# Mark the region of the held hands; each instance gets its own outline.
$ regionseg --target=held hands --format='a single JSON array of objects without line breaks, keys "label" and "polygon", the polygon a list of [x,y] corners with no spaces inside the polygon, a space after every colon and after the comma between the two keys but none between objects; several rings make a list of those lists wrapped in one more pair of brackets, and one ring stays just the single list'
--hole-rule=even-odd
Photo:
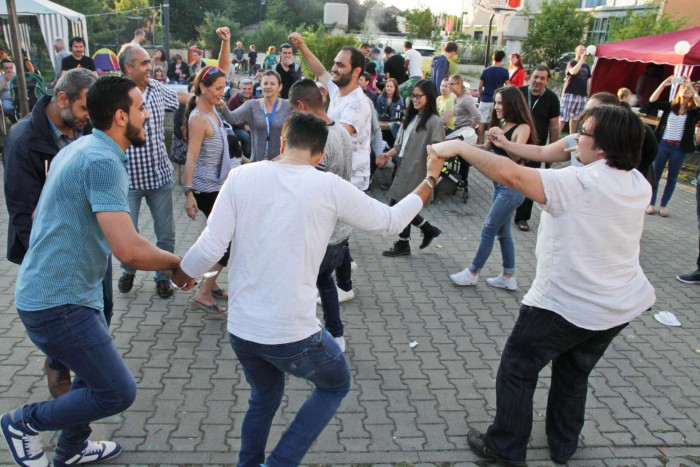
[{"label": "held hands", "polygon": [[219,27],[221,28],[217,28],[216,33],[219,38],[223,41],[227,41],[231,39],[230,29],[227,27]]},{"label": "held hands", "polygon": [[294,32],[287,37],[295,48],[299,48],[305,43],[301,34],[297,32]]},{"label": "held hands", "polygon": [[190,277],[182,271],[182,269],[178,266],[172,273],[170,280],[172,287],[183,291],[187,291],[193,288],[197,283],[196,279]]},{"label": "held hands", "polygon": [[488,130],[487,135],[487,140],[499,147],[502,147],[503,144],[508,141],[504,134],[503,130],[498,127],[493,127]]},{"label": "held hands", "polygon": [[386,152],[376,157],[376,162],[377,166],[381,168],[385,167],[387,163],[390,158],[389,154]]},{"label": "held hands", "polygon": [[192,193],[188,193],[186,196],[185,210],[187,215],[190,219],[195,220],[198,212],[198,208],[197,203]]}]

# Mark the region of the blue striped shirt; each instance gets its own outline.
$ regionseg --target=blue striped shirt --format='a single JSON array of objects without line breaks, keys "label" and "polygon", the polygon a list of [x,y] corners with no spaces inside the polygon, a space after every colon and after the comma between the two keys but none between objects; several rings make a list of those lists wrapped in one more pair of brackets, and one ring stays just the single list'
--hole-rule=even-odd
[{"label": "blue striped shirt", "polygon": [[102,310],[104,305],[103,300],[102,283],[111,249],[97,221],[96,212],[129,212],[127,197],[129,180],[126,169],[127,157],[115,141],[99,130],[94,130],[93,134],[81,138],[60,151],[53,161],[36,211],[31,233],[29,248],[19,272],[15,294],[16,307],[23,311],[37,311],[68,304],[80,305]]}]

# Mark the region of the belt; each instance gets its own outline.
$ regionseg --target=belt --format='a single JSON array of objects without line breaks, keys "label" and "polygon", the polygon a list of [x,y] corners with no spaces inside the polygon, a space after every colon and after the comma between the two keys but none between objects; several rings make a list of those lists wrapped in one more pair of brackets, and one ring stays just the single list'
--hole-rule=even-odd
[{"label": "belt", "polygon": [[676,145],[681,145],[681,141],[674,141],[670,140],[662,139],[662,142],[669,144]]}]

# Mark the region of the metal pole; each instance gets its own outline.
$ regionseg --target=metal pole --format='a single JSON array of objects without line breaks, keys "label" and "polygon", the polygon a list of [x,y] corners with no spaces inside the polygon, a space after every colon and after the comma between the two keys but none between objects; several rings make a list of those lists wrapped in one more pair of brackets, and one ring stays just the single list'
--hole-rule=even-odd
[{"label": "metal pole", "polygon": [[162,9],[163,7],[163,21],[164,43],[165,58],[169,65],[170,55],[170,34],[169,29],[170,25],[169,12],[169,0],[163,0]]},{"label": "metal pole", "polygon": [[8,20],[10,27],[10,33],[12,44],[12,54],[15,59],[16,74],[18,86],[20,110],[20,115],[24,118],[30,111],[25,77],[24,62],[21,50],[18,31],[17,14],[14,0],[6,0],[8,15]]},{"label": "metal pole", "polygon": [[487,32],[486,45],[486,50],[484,62],[484,67],[488,67],[490,63],[491,36],[492,32],[492,25],[496,12],[491,15]]}]

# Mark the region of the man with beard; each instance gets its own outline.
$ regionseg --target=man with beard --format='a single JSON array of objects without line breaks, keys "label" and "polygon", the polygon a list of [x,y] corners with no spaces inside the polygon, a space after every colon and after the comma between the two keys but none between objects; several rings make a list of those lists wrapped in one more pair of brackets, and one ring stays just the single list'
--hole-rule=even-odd
[{"label": "man with beard", "polygon": [[95,64],[92,58],[85,54],[85,42],[83,38],[79,36],[75,36],[70,39],[69,44],[71,55],[64,57],[61,64],[61,72],[62,74],[72,69],[79,68],[84,68],[92,71],[97,76]]},{"label": "man with beard", "polygon": [[[125,77],[134,81],[144,97],[146,108],[151,116],[146,126],[146,144],[141,147],[132,147],[128,149],[128,171],[130,180],[128,200],[132,222],[138,232],[138,221],[142,198],[145,198],[151,212],[158,247],[171,252],[175,249],[175,228],[173,214],[172,193],[173,189],[172,166],[167,154],[164,137],[165,109],[176,111],[180,103],[186,105],[190,97],[188,93],[181,91],[176,92],[151,78],[152,66],[150,55],[140,46],[126,46],[119,57],[120,66]],[[136,269],[127,263],[121,263],[123,273],[118,283],[119,292],[128,293],[133,287]],[[162,271],[156,271],[154,279],[156,283],[156,291],[159,297],[168,299],[173,293],[167,278]],[[226,39],[222,41],[221,54],[228,54],[230,35],[226,27]]]},{"label": "man with beard", "polygon": [[111,441],[90,442],[90,423],[123,412],[133,403],[136,393],[135,381],[112,340],[103,313],[102,283],[111,253],[119,259],[143,270],[175,270],[181,260],[175,255],[157,248],[137,233],[129,219],[127,159],[125,151],[132,145],[143,146],[146,141],[144,126],[149,117],[142,95],[133,81],[120,77],[105,77],[94,83],[87,92],[87,108],[94,129],[91,135],[85,136],[61,150],[53,163],[36,210],[29,248],[19,271],[15,295],[15,304],[30,339],[45,354],[61,361],[76,374],[70,392],[54,400],[29,403],[2,416],[0,426],[14,461],[19,465],[48,466],[39,432],[62,430],[57,442],[53,463],[56,467],[102,461],[117,456],[121,451],[120,445]]},{"label": "man with beard", "polygon": [[[91,132],[86,105],[86,96],[89,86],[97,80],[88,69],[73,69],[60,77],[54,89],[54,96],[43,96],[37,103],[30,114],[12,127],[5,144],[3,153],[5,198],[9,215],[8,232],[7,259],[16,264],[21,264],[28,249],[34,213],[53,159],[60,150],[82,136]],[[58,397],[70,389],[70,371],[57,360],[46,358],[45,368],[51,396]],[[105,320],[109,323],[112,313],[111,260],[103,284]]]},{"label": "man with beard", "polygon": [[301,68],[294,63],[293,52],[292,46],[286,43],[281,45],[280,50],[280,62],[277,64],[275,69],[280,76],[282,85],[282,89],[279,96],[287,100],[292,85],[297,81],[301,79],[302,75]]},{"label": "man with beard", "polygon": [[[351,136],[353,143],[352,172],[351,183],[364,192],[369,189],[370,176],[371,126],[372,104],[358,84],[359,79],[364,70],[365,56],[361,51],[353,47],[343,47],[336,56],[330,74],[304,42],[302,35],[296,32],[289,36],[291,43],[299,50],[310,69],[329,91],[330,103],[327,113],[330,118],[344,126]],[[339,299],[340,303],[354,299],[351,279],[352,257],[346,248],[343,263],[336,271]]]}]

